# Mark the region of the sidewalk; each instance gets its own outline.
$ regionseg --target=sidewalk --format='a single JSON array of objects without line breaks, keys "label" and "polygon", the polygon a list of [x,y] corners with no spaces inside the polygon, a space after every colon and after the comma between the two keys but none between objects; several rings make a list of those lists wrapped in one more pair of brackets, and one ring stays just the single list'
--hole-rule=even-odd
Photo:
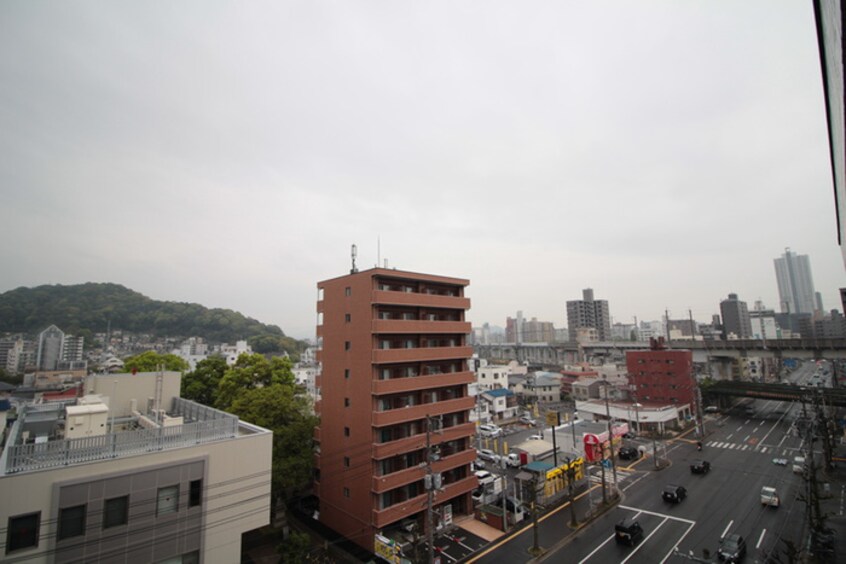
[{"label": "sidewalk", "polygon": [[505,534],[504,532],[491,526],[476,520],[474,516],[468,516],[456,522],[456,525],[460,528],[469,532],[489,542],[493,542],[501,537]]}]

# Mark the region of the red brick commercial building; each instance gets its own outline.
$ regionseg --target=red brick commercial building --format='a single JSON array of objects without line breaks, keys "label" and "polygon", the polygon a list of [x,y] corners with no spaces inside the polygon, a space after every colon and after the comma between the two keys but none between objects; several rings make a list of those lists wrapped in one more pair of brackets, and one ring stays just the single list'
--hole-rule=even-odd
[{"label": "red brick commercial building", "polygon": [[[473,512],[470,493],[478,483],[469,466],[477,455],[471,440],[476,430],[469,417],[475,399],[468,394],[468,384],[475,380],[467,364],[473,350],[465,341],[472,327],[464,318],[471,301],[463,295],[468,280],[378,268],[318,282],[318,338],[323,344],[317,356],[322,368],[317,383],[322,397],[315,407],[322,421],[314,433],[317,444],[315,490],[320,500],[320,521],[372,552],[376,532],[390,537],[392,530],[415,523],[417,533],[425,532],[428,496],[425,484],[427,458],[433,474],[441,474],[442,488],[434,494],[435,521]],[[432,421],[431,448],[427,457],[427,421]]]},{"label": "red brick commercial building", "polygon": [[693,374],[692,352],[688,350],[671,350],[665,348],[663,338],[650,340],[650,350],[634,351],[627,351],[626,360],[630,386],[636,401],[679,406],[685,404],[690,406],[691,412],[696,413],[696,383]]}]

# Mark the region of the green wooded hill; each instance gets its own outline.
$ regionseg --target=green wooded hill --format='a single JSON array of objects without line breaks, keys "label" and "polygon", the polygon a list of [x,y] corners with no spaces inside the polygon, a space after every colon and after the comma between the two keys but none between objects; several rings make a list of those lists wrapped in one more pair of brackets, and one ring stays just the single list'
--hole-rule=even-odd
[{"label": "green wooded hill", "polygon": [[111,321],[111,329],[150,334],[161,337],[180,337],[199,336],[213,343],[232,343],[240,339],[271,341],[290,341],[278,326],[265,324],[229,309],[210,309],[198,304],[153,300],[121,285],[109,283],[86,283],[77,285],[45,285],[32,288],[22,287],[0,294],[0,334],[7,332],[34,335],[53,323],[66,333],[84,336],[89,344],[93,333],[104,333]]}]

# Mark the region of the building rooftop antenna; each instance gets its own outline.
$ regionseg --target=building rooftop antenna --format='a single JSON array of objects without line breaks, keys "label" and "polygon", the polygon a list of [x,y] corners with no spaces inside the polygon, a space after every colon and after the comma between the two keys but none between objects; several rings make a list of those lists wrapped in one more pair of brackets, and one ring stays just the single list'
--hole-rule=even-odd
[{"label": "building rooftop antenna", "polygon": [[357,248],[356,244],[352,244],[351,249],[351,255],[352,267],[350,273],[354,274],[358,272],[358,270],[356,266]]}]

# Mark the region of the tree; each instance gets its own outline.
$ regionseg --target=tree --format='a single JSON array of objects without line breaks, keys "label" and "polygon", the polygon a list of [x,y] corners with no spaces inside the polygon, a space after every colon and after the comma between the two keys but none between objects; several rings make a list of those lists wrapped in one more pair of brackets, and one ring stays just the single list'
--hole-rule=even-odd
[{"label": "tree", "polygon": [[308,559],[311,546],[311,540],[308,534],[294,531],[291,531],[287,538],[277,547],[277,551],[281,558],[281,562],[285,563],[292,562],[304,562]]},{"label": "tree", "polygon": [[[312,414],[311,401],[302,388],[296,385],[293,379],[273,377],[270,384],[259,387],[238,388],[226,410],[246,421],[273,431],[272,497],[275,501],[280,498],[289,499],[294,492],[308,485],[312,476],[312,447],[313,433],[319,419]],[[225,383],[233,374],[234,370],[230,370],[221,383],[221,392]],[[222,400],[219,394],[218,403]]]},{"label": "tree", "polygon": [[249,355],[243,352],[232,367],[225,374],[219,383],[215,407],[227,412],[236,398],[246,391],[261,387],[266,387],[278,384],[294,385],[295,380],[292,370],[292,365],[290,359],[274,357],[271,361],[256,353]]},{"label": "tree", "polygon": [[165,370],[183,372],[189,368],[188,362],[173,354],[160,354],[153,351],[146,351],[146,352],[124,359],[124,366],[125,370],[130,371],[134,369],[140,372],[154,372],[159,370],[163,366]]},{"label": "tree", "polygon": [[228,369],[225,358],[215,354],[197,363],[195,370],[184,375],[181,382],[181,397],[209,406],[214,406],[216,402],[219,384]]}]

